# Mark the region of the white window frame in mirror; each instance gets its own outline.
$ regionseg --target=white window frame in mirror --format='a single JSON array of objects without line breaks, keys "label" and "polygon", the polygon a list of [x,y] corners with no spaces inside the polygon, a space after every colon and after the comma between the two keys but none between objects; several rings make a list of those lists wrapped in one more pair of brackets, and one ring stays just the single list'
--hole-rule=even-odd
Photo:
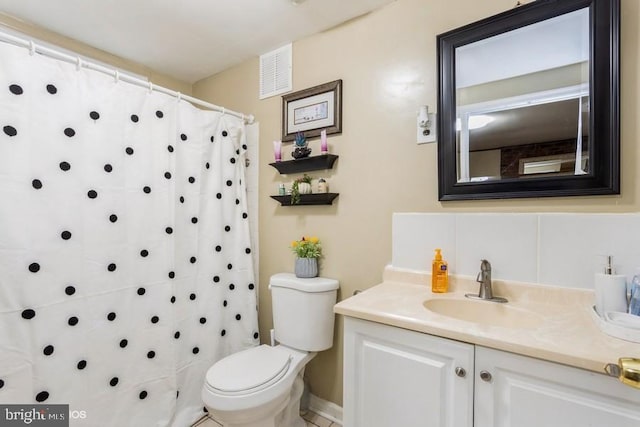
[{"label": "white window frame in mirror", "polygon": [[[471,117],[490,113],[543,104],[581,98],[589,96],[589,83],[525,94],[506,98],[498,99],[472,104],[457,107],[456,130],[460,132],[459,145],[458,149],[460,158],[458,166],[458,182],[486,181],[486,179],[474,179],[470,175],[469,166],[470,143],[469,132],[474,128],[468,123]],[[578,121],[581,122],[581,107],[578,116]],[[581,139],[578,144],[581,146]]]}]

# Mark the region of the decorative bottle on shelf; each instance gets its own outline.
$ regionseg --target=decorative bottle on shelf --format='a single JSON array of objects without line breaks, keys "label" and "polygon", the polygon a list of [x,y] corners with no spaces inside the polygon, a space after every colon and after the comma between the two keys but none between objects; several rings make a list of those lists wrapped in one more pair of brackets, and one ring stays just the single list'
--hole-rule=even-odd
[{"label": "decorative bottle on shelf", "polygon": [[328,193],[328,185],[325,179],[321,178],[318,181],[318,187],[317,185],[318,191],[318,193]]}]

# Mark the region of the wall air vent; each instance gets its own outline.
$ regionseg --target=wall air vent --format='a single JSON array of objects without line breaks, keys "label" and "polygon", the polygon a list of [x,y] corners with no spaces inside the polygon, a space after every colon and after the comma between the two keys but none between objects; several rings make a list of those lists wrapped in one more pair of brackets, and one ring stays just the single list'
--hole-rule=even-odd
[{"label": "wall air vent", "polygon": [[264,54],[260,56],[260,93],[259,98],[263,99],[290,91],[292,90],[292,43]]}]

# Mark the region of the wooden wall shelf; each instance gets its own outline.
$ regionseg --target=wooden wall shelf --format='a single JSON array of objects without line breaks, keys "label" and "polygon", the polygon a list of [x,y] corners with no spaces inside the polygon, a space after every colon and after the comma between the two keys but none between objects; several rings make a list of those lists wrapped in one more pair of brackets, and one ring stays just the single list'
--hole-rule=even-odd
[{"label": "wooden wall shelf", "polygon": [[285,161],[270,163],[270,165],[277,169],[280,174],[298,173],[316,170],[332,169],[334,163],[339,156],[331,154],[323,154],[323,155],[307,157],[302,159]]},{"label": "wooden wall shelf", "polygon": [[282,196],[278,195],[273,195],[269,197],[280,202],[282,206],[292,206],[315,205],[331,205],[336,197],[338,197],[339,193],[316,193],[312,194],[300,194],[300,202],[296,204],[291,204],[291,195],[286,195]]}]

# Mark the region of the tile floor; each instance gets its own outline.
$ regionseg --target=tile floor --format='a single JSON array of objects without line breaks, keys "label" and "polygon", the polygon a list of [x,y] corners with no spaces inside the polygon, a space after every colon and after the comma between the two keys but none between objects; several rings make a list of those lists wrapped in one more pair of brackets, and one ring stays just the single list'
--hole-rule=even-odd
[{"label": "tile floor", "polygon": [[[340,427],[342,424],[335,423],[313,412],[310,411],[302,417],[306,420],[307,427]],[[192,427],[220,427],[221,425],[212,419],[207,417],[205,417],[195,423]]]},{"label": "tile floor", "polygon": [[341,424],[331,421],[313,412],[309,411],[303,417],[307,423],[307,427],[341,427]]}]

